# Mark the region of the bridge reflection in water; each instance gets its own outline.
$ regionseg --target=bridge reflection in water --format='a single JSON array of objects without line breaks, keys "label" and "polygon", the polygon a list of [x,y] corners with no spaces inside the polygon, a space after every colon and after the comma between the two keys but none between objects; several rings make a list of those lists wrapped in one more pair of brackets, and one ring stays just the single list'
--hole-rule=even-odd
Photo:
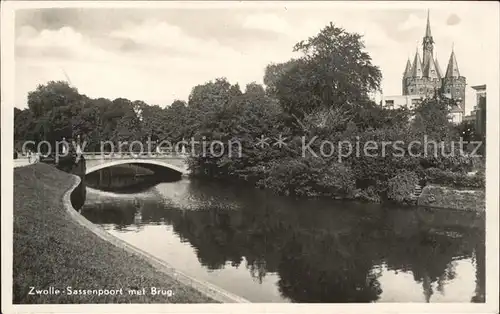
[{"label": "bridge reflection in water", "polygon": [[[86,171],[85,181],[87,186],[105,191],[113,191],[119,193],[128,193],[132,191],[146,190],[161,182],[171,182],[180,180],[183,174],[178,171],[167,167],[168,166],[146,163],[142,164],[138,163],[134,160],[129,161],[110,167],[108,163],[104,163],[102,168],[97,169],[95,165],[93,169]],[[90,162],[86,161],[87,165]]]},{"label": "bridge reflection in water", "polygon": [[90,152],[82,154],[86,161],[86,173],[88,174],[103,169],[115,166],[130,164],[140,164],[146,167],[152,167],[156,169],[166,169],[184,174],[188,174],[188,168],[186,163],[187,155],[185,154],[170,154],[148,153],[105,153],[107,152],[100,153]]},{"label": "bridge reflection in water", "polygon": [[89,197],[81,213],[94,223],[102,225],[111,233],[162,259],[190,275],[213,283],[255,302],[472,302],[484,302],[484,219],[473,214],[420,208],[386,208],[379,205],[317,200],[295,200],[240,186],[228,186],[213,182],[190,181],[185,179],[176,182],[160,183],[140,193],[114,196]]}]

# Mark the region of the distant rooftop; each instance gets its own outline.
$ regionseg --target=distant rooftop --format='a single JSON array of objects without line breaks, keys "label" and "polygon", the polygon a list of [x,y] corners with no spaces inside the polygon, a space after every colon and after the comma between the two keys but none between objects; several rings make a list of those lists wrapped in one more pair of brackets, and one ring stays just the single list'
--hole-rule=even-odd
[{"label": "distant rooftop", "polygon": [[472,86],[470,87],[478,91],[482,90],[486,90],[486,84],[481,85]]}]

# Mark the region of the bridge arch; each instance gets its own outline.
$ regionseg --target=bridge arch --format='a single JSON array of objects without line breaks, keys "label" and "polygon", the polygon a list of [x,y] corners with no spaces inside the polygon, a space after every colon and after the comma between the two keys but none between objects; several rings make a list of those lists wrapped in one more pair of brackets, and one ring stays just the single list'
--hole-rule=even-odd
[{"label": "bridge arch", "polygon": [[187,167],[180,167],[164,161],[151,159],[129,159],[107,160],[100,160],[96,165],[95,160],[90,159],[86,161],[86,170],[85,174],[89,174],[96,171],[106,168],[119,165],[128,164],[145,164],[158,166],[166,168],[178,172],[184,175],[189,173]]}]

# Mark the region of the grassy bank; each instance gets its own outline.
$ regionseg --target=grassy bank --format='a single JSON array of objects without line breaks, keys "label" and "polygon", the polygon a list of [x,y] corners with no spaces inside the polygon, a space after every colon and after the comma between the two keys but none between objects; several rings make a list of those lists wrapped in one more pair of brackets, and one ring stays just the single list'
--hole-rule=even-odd
[{"label": "grassy bank", "polygon": [[419,197],[417,204],[421,206],[425,206],[458,210],[484,212],[486,207],[485,200],[485,189],[463,189],[434,185],[428,185],[423,188],[422,193]]},{"label": "grassy bank", "polygon": [[[27,167],[14,169],[14,225],[13,248],[13,302],[17,304],[38,303],[212,303],[213,301],[196,290],[180,283],[171,277],[156,270],[144,260],[110,244],[74,221],[67,213],[62,201],[63,196],[74,180],[70,175],[45,164],[38,164]],[[43,295],[29,295],[31,287],[38,289],[47,289],[51,287],[67,292],[67,288],[78,289],[122,289],[123,295],[71,295],[67,293]],[[173,296],[149,294],[152,287],[173,291]],[[129,290],[144,289],[148,292],[144,295],[129,295]]]}]

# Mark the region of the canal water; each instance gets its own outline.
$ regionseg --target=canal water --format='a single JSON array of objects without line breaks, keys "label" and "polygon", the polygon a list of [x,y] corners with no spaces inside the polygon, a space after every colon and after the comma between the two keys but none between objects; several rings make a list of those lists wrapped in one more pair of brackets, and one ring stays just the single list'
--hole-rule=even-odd
[{"label": "canal water", "polygon": [[100,189],[96,173],[87,176],[87,198],[81,214],[123,240],[163,260],[188,275],[211,283],[254,302],[484,302],[485,272],[484,220],[475,214],[422,208],[392,207],[370,204],[323,200],[307,200],[276,196],[268,192],[241,186],[224,184],[213,181],[200,181],[184,179],[172,182],[159,182],[142,178],[138,187],[126,191],[112,192],[108,180],[106,192]]}]

